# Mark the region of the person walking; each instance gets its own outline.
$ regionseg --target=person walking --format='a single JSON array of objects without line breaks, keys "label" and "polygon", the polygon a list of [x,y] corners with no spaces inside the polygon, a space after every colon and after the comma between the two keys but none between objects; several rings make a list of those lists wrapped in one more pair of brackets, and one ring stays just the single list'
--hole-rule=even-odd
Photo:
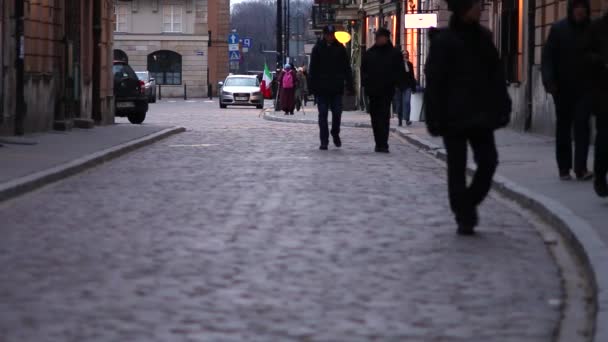
[{"label": "person walking", "polygon": [[375,141],[375,151],[382,153],[389,153],[389,146],[388,141],[390,128],[391,110],[391,102],[393,99],[396,87],[403,91],[405,86],[406,74],[401,52],[393,46],[390,40],[390,32],[385,28],[379,28],[376,33],[374,46],[367,51],[364,56],[362,61],[361,70],[362,84],[366,90],[370,103],[370,112],[372,125]]},{"label": "person walking", "polygon": [[306,106],[307,106],[308,100],[308,95],[309,97],[308,90],[308,74],[307,69],[305,66],[301,68],[302,70],[303,80],[304,84],[303,91],[303,105]]},{"label": "person walking", "polygon": [[298,85],[297,76],[296,72],[290,64],[285,64],[284,69],[280,77],[279,82],[280,96],[281,110],[283,110],[286,115],[294,115],[296,97],[295,96]]},{"label": "person walking", "polygon": [[588,66],[592,103],[592,110],[596,117],[596,128],[597,132],[595,144],[594,169],[594,188],[598,196],[603,197],[608,197],[608,186],[607,182],[608,164],[608,100],[606,96],[608,93],[608,11],[602,17],[594,22],[590,27],[587,38],[585,42],[585,49],[586,65]]},{"label": "person walking", "polygon": [[[498,163],[498,155],[495,143],[494,131],[509,124],[512,103],[508,94],[504,72],[497,49],[493,42],[492,34],[480,24],[482,9],[481,0],[448,0],[448,8],[452,13],[448,27],[432,32],[430,47],[425,70],[427,84],[425,94],[426,119],[428,132],[434,136],[442,136],[447,155],[448,187],[449,200],[458,228],[457,233],[463,235],[473,235],[479,220],[477,209],[489,192]],[[466,177],[468,144],[472,150],[477,169],[469,186]]]},{"label": "person walking", "polygon": [[354,93],[352,71],[350,61],[345,47],[335,39],[335,33],[336,31],[334,25],[328,25],[323,30],[323,39],[318,42],[313,49],[309,69],[309,93],[315,95],[315,100],[318,106],[319,116],[318,120],[320,131],[320,150],[328,150],[330,132],[328,125],[328,113],[331,108],[332,114],[332,123],[331,136],[336,147],[341,147],[340,131],[342,110],[343,107],[342,98],[345,86],[349,93]]},{"label": "person walking", "polygon": [[593,174],[588,171],[587,164],[591,136],[590,123],[591,114],[588,84],[585,80],[583,42],[590,23],[590,5],[589,0],[568,0],[568,17],[552,25],[546,44],[543,49],[541,65],[542,77],[545,88],[553,97],[556,109],[556,156],[560,180],[572,180],[571,172],[573,168],[572,133],[574,129],[574,172],[578,180],[589,180],[593,178]]},{"label": "person walking", "polygon": [[412,123],[410,119],[411,111],[411,97],[413,93],[415,93],[417,85],[417,81],[415,77],[413,63],[409,61],[410,56],[407,50],[403,52],[403,56],[406,75],[405,87],[401,92],[400,100],[401,100],[400,110],[398,114],[399,116],[399,126],[402,126],[402,122],[405,121],[406,125],[410,126]]},{"label": "person walking", "polygon": [[304,104],[304,99],[307,89],[307,84],[306,77],[304,76],[302,68],[298,68],[297,73],[297,84],[295,96],[295,103],[296,109],[299,113],[300,110]]}]

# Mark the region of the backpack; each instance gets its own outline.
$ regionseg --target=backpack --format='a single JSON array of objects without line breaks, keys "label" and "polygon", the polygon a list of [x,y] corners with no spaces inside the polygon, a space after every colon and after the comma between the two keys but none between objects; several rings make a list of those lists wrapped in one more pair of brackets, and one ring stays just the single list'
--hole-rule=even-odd
[{"label": "backpack", "polygon": [[282,80],[283,88],[288,89],[294,88],[294,80],[293,73],[291,72],[286,72]]}]

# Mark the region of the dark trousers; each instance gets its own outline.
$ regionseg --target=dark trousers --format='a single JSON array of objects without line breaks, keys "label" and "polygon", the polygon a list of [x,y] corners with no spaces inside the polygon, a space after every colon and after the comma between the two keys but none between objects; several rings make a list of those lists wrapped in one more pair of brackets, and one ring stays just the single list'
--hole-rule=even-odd
[{"label": "dark trousers", "polygon": [[574,132],[574,171],[578,176],[582,175],[588,171],[587,164],[591,134],[590,123],[591,111],[589,101],[583,96],[570,95],[566,96],[558,96],[553,97],[556,107],[556,156],[558,167],[560,174],[568,174],[573,167],[572,134]]},{"label": "dark trousers", "polygon": [[[459,225],[469,225],[476,226],[478,223],[477,208],[489,193],[494,175],[498,164],[498,155],[495,143],[493,130],[483,132],[473,132],[456,136],[444,136],[444,143],[447,153],[448,175],[448,189],[451,208]],[[474,160],[477,165],[477,169],[470,185],[467,187],[466,169],[467,165],[467,151],[469,143],[473,151]]]},{"label": "dark trousers", "polygon": [[596,117],[597,133],[595,144],[594,171],[595,176],[606,181],[606,177],[608,172],[608,111],[601,113],[596,113]]},{"label": "dark trousers", "polygon": [[332,124],[331,135],[336,136],[340,134],[341,119],[342,111],[342,95],[320,95],[315,97],[316,101],[318,105],[319,117],[318,121],[320,130],[320,137],[321,145],[327,146],[329,142],[328,114],[330,109],[332,113]]},{"label": "dark trousers", "polygon": [[378,148],[389,148],[388,141],[390,129],[391,110],[391,106],[393,98],[392,96],[370,96],[369,100],[370,102],[370,110],[371,120],[376,146]]}]

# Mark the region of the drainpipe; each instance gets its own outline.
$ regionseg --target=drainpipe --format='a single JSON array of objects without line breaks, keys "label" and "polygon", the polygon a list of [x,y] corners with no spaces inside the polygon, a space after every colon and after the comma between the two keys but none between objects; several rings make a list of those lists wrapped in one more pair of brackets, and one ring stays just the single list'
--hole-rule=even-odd
[{"label": "drainpipe", "polygon": [[15,25],[16,53],[15,60],[16,80],[15,91],[16,103],[15,126],[15,135],[23,135],[25,132],[24,125],[26,110],[27,110],[24,97],[24,61],[25,53],[24,30],[24,7],[25,5],[23,0],[15,0]]},{"label": "drainpipe", "polygon": [[533,68],[535,61],[535,22],[536,0],[528,0],[528,54],[527,77],[526,91],[527,109],[527,114],[525,122],[524,130],[529,131],[532,127],[533,109],[534,111],[533,100]]}]

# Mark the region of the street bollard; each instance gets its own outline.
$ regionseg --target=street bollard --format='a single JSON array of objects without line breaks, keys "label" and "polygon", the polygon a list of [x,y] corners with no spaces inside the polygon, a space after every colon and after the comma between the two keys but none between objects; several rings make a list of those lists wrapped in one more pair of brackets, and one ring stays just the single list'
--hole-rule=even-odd
[{"label": "street bollard", "polygon": [[162,86],[160,83],[158,86],[158,94],[159,96],[158,95],[159,100],[162,100]]},{"label": "street bollard", "polygon": [[184,100],[187,100],[187,86],[184,82]]},{"label": "street bollard", "polygon": [[209,100],[212,100],[212,85],[210,84],[208,84],[208,94]]}]

